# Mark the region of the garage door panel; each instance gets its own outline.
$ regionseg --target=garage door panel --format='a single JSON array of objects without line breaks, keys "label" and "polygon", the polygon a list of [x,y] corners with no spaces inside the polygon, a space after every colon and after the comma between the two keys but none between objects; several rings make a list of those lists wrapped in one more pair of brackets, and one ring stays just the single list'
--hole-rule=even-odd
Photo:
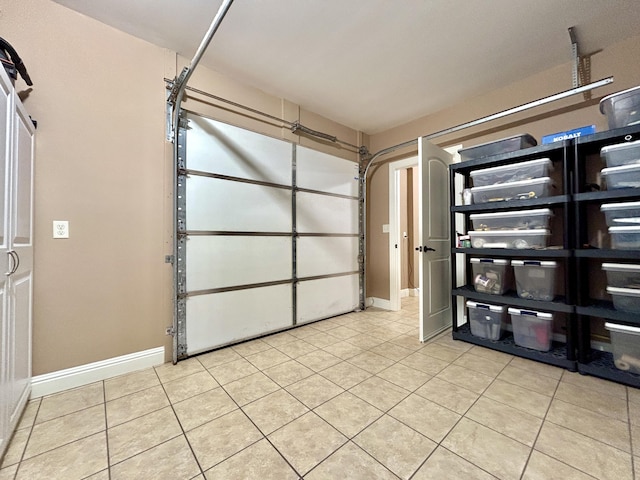
[{"label": "garage door panel", "polygon": [[188,169],[203,171],[229,176],[284,185],[291,185],[292,173],[292,144],[273,138],[219,122],[190,114],[189,119],[187,158],[186,165]]},{"label": "garage door panel", "polygon": [[191,355],[237,341],[292,326],[292,286],[288,284],[189,297],[186,302],[186,308],[188,321],[186,327],[187,353]]},{"label": "garage door panel", "polygon": [[306,277],[339,273],[353,272],[358,270],[358,263],[357,258],[358,254],[359,242],[357,237],[300,237],[297,242],[297,267],[298,277]]},{"label": "garage door panel", "polygon": [[296,199],[297,231],[303,233],[340,233],[357,234],[359,230],[358,217],[358,200],[305,192],[297,192]]},{"label": "garage door panel", "polygon": [[[359,238],[358,164],[281,140],[201,117],[196,114],[188,114],[188,126],[178,138],[185,153],[177,183],[179,243],[176,268],[179,295],[177,299],[177,352],[181,358],[291,327],[297,322],[304,323],[352,311],[359,307],[360,291],[358,268]],[[293,278],[302,278],[294,287]]]},{"label": "garage door panel", "polygon": [[355,275],[342,276],[308,281],[302,281],[297,284],[297,323],[303,323],[353,311],[359,306],[359,276]]},{"label": "garage door panel", "polygon": [[186,183],[187,192],[186,197],[186,220],[187,230],[257,232],[291,232],[292,227],[291,208],[291,190],[276,188],[199,176],[190,176]]},{"label": "garage door panel", "polygon": [[190,236],[186,242],[186,286],[189,291],[194,291],[245,285],[290,279],[292,275],[292,241],[289,237],[235,236]]},{"label": "garage door panel", "polygon": [[304,147],[296,146],[296,182],[298,187],[307,189],[358,197],[358,164],[350,161]]}]

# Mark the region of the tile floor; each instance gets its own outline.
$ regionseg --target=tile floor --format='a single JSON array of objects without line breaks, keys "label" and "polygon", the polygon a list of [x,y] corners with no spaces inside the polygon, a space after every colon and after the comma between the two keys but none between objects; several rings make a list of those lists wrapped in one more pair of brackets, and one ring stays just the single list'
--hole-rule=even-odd
[{"label": "tile floor", "polygon": [[372,309],[346,315],[192,358],[175,366],[168,364],[31,401],[0,468],[0,480],[77,479],[106,480],[137,479],[205,480],[264,479],[410,479],[632,479],[640,464],[640,391],[452,340],[449,332],[424,345],[417,342],[417,304],[414,298],[403,299],[403,311],[394,313]]}]

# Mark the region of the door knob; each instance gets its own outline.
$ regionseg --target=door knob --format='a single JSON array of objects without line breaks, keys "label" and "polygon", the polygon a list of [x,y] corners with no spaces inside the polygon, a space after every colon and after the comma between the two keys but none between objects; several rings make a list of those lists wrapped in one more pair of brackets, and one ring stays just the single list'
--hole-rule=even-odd
[{"label": "door knob", "polygon": [[433,251],[435,252],[436,250],[432,248],[425,246],[423,247],[425,252],[429,251]]}]

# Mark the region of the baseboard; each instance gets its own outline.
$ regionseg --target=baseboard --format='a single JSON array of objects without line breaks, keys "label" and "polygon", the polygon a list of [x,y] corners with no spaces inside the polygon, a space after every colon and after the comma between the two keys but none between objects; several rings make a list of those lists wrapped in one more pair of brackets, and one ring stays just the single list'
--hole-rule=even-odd
[{"label": "baseboard", "polygon": [[413,289],[409,289],[409,296],[414,297],[418,297],[419,295],[419,288],[415,288]]},{"label": "baseboard", "polygon": [[410,290],[408,289],[402,289],[400,292],[400,298],[410,297]]},{"label": "baseboard", "polygon": [[36,398],[74,388],[120,375],[163,364],[165,360],[164,346],[129,354],[71,368],[36,376],[32,378],[31,398]]},{"label": "baseboard", "polygon": [[377,298],[378,297],[367,297],[366,301],[366,305],[370,307],[374,307],[381,308],[387,310],[391,310],[391,305],[390,300]]}]

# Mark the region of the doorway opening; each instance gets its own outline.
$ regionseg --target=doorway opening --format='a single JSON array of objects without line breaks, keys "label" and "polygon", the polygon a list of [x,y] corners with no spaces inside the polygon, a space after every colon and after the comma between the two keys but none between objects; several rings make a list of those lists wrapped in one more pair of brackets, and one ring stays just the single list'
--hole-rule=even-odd
[{"label": "doorway opening", "polygon": [[[461,161],[458,154],[461,144],[443,150],[435,149],[422,160],[429,163],[428,170],[421,170],[419,156],[412,157],[389,164],[389,214],[390,310],[396,311],[408,309],[413,312],[416,303],[419,308],[417,319],[421,327],[421,340],[445,327],[446,321],[442,320],[450,310],[450,279],[448,254],[443,252],[450,249],[450,240],[448,234],[449,203],[446,164]],[[438,307],[443,314],[431,331],[425,324],[427,316],[436,316]],[[443,251],[441,260],[427,260],[427,242],[429,252]],[[456,272],[457,282],[464,278],[464,271]],[[439,156],[445,159],[445,165],[434,161]],[[456,195],[462,186],[455,184]],[[431,183],[424,179],[430,177],[437,183]],[[425,186],[431,185],[431,190]]]},{"label": "doorway opening", "polygon": [[389,167],[389,196],[390,200],[389,221],[390,294],[390,310],[395,311],[401,310],[401,297],[415,297],[419,296],[418,253],[415,248],[418,244],[418,216],[419,212],[418,197],[418,177],[417,173],[418,163],[418,156],[391,163]]}]

